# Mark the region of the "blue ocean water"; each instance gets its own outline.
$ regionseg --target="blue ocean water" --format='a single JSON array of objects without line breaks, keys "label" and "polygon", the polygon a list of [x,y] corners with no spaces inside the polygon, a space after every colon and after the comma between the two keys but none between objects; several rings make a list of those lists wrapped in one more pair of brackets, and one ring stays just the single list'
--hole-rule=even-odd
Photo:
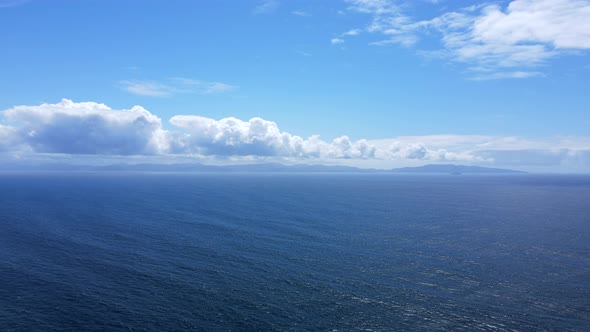
[{"label": "blue ocean water", "polygon": [[47,173],[0,173],[0,331],[94,331],[241,330],[404,331],[418,330],[493,331],[590,331],[590,176],[494,175],[211,174]]}]

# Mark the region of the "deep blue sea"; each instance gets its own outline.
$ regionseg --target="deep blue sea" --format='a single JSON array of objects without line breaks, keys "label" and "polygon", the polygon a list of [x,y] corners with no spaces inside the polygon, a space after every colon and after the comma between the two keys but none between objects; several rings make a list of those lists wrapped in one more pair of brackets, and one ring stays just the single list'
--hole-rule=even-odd
[{"label": "deep blue sea", "polygon": [[590,331],[590,176],[540,175],[233,174],[41,173],[0,173],[0,331],[167,331],[178,330],[265,331]]}]

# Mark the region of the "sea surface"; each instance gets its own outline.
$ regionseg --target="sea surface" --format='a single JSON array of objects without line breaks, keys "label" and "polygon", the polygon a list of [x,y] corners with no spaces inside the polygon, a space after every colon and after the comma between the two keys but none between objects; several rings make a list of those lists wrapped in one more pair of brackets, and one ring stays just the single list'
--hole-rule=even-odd
[{"label": "sea surface", "polygon": [[0,173],[0,331],[307,331],[590,331],[590,176],[539,175],[242,174],[39,173]]}]

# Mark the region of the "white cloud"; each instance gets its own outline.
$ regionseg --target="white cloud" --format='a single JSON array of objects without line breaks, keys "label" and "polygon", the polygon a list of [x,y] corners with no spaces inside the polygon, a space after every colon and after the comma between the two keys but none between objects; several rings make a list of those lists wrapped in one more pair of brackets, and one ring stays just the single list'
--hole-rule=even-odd
[{"label": "white cloud", "polygon": [[375,149],[363,140],[353,142],[346,135],[335,139],[330,143],[323,141],[316,136],[305,139],[280,130],[276,123],[259,118],[253,118],[248,121],[244,121],[231,117],[218,120],[192,115],[176,115],[169,120],[172,124],[187,131],[188,135],[178,138],[177,152],[184,153],[194,153],[202,155],[222,155],[226,156],[239,155],[274,156],[308,158],[369,158],[374,157]]},{"label": "white cloud", "polygon": [[[590,1],[538,0],[514,0],[504,9],[497,5],[489,5],[475,11],[466,10],[447,13],[428,22],[422,22],[424,26],[430,26],[442,33],[442,41],[451,58],[456,61],[475,64],[479,67],[491,70],[500,70],[504,68],[524,68],[542,65],[552,58],[569,53],[573,50],[590,49]],[[519,78],[522,76],[505,76]]]},{"label": "white cloud", "polygon": [[18,130],[16,128],[0,124],[0,152],[15,150],[21,148],[22,144],[18,134]]},{"label": "white cloud", "polygon": [[188,94],[192,93],[199,94],[214,94],[228,92],[238,89],[238,86],[228,84],[219,82],[210,82],[185,78],[170,78],[164,83],[154,81],[136,80],[124,80],[119,82],[122,89],[133,94],[144,96],[159,97],[163,97],[170,96],[174,94]]},{"label": "white cloud", "polygon": [[590,49],[590,0],[513,0],[505,7],[495,4],[484,3],[454,11],[450,11],[432,19],[422,20],[414,20],[405,14],[403,5],[396,1],[380,0],[348,0],[349,10],[369,15],[372,19],[365,30],[386,38],[371,42],[371,44],[381,46],[393,44],[408,46],[418,43],[420,38],[432,38],[434,32],[438,33],[444,51],[435,51],[431,53],[441,55],[455,62],[468,64],[468,68],[487,71],[489,74],[477,74],[474,79],[524,78],[542,76],[538,70],[534,71],[527,69],[544,65],[557,56],[573,54]]},{"label": "white cloud", "polygon": [[399,141],[393,141],[388,150],[387,157],[394,159],[408,159],[427,160],[436,162],[437,161],[449,161],[480,162],[491,161],[491,160],[476,156],[468,152],[451,152],[441,148],[437,149],[429,148],[422,142],[410,143],[403,143]]},{"label": "white cloud", "polygon": [[189,132],[182,140],[182,145],[186,151],[190,153],[224,155],[282,155],[289,154],[291,136],[286,133],[281,133],[277,126],[274,122],[266,121],[260,118],[254,118],[247,122],[234,118],[225,118],[218,121],[213,119],[192,115],[176,115],[169,120],[172,124]]},{"label": "white cloud", "polygon": [[166,147],[166,133],[161,127],[161,119],[139,106],[135,106],[128,110],[113,110],[103,104],[91,102],[75,103],[70,100],[64,99],[56,104],[44,104],[37,106],[17,106],[4,111],[4,115],[8,120],[20,123],[20,126],[13,127],[21,142],[28,145],[33,151],[43,153],[96,154],[128,155],[137,154],[158,154]]},{"label": "white cloud", "polygon": [[344,43],[345,41],[343,39],[339,38],[333,38],[330,40],[331,44],[335,45]]},{"label": "white cloud", "polygon": [[497,5],[488,6],[483,9],[482,13],[476,20],[472,27],[472,38],[476,41],[492,45],[503,44],[516,45],[520,43],[535,43],[553,46],[557,49],[590,49],[590,2],[583,0],[516,0],[511,2],[505,11]]},{"label": "white cloud", "polygon": [[343,136],[336,138],[329,144],[319,144],[322,150],[322,154],[330,158],[355,159],[370,159],[376,157],[376,148],[365,140],[351,141],[348,136]]}]

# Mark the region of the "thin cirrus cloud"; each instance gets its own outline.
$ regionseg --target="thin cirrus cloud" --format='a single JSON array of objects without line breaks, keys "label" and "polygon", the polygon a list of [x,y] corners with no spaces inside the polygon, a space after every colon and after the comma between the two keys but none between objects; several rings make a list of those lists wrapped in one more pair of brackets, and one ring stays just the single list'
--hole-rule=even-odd
[{"label": "thin cirrus cloud", "polygon": [[413,46],[418,47],[421,39],[436,37],[443,49],[423,51],[421,53],[444,58],[466,65],[474,79],[524,78],[542,76],[538,68],[548,64],[553,59],[560,56],[573,54],[590,49],[590,1],[584,0],[513,0],[506,6],[490,3],[477,4],[454,11],[448,11],[437,17],[425,20],[413,20],[406,12],[407,2],[388,0],[347,0],[349,12],[364,14],[370,16],[370,22],[361,30],[379,37],[369,44],[380,46],[398,44],[408,47]]},{"label": "thin cirrus cloud", "polygon": [[163,82],[144,80],[123,80],[119,82],[119,87],[124,90],[135,95],[155,97],[165,97],[177,94],[215,94],[228,92],[236,90],[240,87],[237,86],[219,82],[210,82],[185,78],[170,78]]}]

